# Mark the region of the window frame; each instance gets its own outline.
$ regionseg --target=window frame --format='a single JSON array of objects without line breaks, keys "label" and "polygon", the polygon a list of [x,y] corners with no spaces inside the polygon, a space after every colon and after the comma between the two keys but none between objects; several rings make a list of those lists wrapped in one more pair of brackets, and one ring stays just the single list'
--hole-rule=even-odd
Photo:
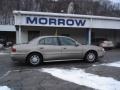
[{"label": "window frame", "polygon": [[[73,39],[68,37],[58,37],[58,40],[61,46],[76,46],[77,42]],[[75,44],[73,45],[66,45],[62,44],[60,38],[65,38],[75,42]]]},{"label": "window frame", "polygon": [[[45,37],[43,38],[41,38],[38,42],[39,45],[48,45],[50,44],[45,44],[45,39],[50,38],[55,38],[57,41],[56,40],[56,45],[54,44],[51,45],[58,46],[60,45],[60,43],[58,39],[58,37]],[[43,40],[44,39],[44,44],[40,44],[40,41]]]}]

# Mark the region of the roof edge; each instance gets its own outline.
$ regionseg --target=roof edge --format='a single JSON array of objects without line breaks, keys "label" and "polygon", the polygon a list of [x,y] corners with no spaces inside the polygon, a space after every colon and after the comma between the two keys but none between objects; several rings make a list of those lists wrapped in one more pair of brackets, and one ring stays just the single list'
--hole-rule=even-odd
[{"label": "roof edge", "polygon": [[31,11],[20,11],[14,10],[13,13],[14,15],[18,15],[16,14],[21,15],[41,15],[50,16],[48,15],[53,16],[59,16],[63,17],[61,16],[66,17],[77,17],[75,18],[80,17],[85,18],[89,18],[92,19],[90,18],[97,19],[103,19],[108,20],[106,19],[111,20],[120,20],[120,18],[116,17],[103,16],[91,15],[85,15],[73,14],[59,13],[43,12],[39,12]]}]

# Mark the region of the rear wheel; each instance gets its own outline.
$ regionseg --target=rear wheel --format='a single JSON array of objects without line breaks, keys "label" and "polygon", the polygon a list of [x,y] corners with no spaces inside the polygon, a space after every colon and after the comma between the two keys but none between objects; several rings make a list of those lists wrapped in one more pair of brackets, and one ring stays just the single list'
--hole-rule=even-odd
[{"label": "rear wheel", "polygon": [[90,63],[95,62],[96,61],[98,57],[97,52],[93,51],[88,51],[90,52],[87,52],[84,58],[84,60]]},{"label": "rear wheel", "polygon": [[36,66],[40,64],[40,62],[41,64],[43,59],[42,56],[38,53],[34,53],[30,54],[27,58],[28,63],[33,66]]}]

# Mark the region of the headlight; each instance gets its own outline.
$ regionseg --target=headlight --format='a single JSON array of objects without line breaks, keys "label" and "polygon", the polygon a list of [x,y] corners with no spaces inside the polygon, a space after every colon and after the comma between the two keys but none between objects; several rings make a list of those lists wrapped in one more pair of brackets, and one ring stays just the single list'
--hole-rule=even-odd
[{"label": "headlight", "polygon": [[105,51],[104,47],[103,49],[102,47],[102,51]]},{"label": "headlight", "polygon": [[101,47],[99,49],[100,52],[105,52],[105,49]]}]

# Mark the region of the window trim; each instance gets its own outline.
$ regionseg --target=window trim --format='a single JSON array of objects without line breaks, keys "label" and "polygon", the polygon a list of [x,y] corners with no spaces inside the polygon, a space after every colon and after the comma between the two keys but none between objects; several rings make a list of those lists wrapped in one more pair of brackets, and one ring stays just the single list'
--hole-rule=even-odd
[{"label": "window trim", "polygon": [[[58,37],[60,44],[60,46],[75,46],[77,42],[73,39],[68,37]],[[63,45],[61,42],[60,38],[66,38],[71,40],[75,42],[75,45]]]},{"label": "window trim", "polygon": [[45,45],[45,38],[43,38],[38,41],[38,45],[41,45],[40,42],[40,41],[44,39],[44,44],[43,45]]},{"label": "window trim", "polygon": [[57,44],[53,46],[59,46],[60,44],[59,39],[58,41],[58,37],[43,37],[45,38],[41,38],[38,42],[38,45],[41,45],[40,42],[40,41],[44,39],[44,44],[43,45],[47,45],[45,43],[45,39],[48,38],[56,38],[57,42]]}]

